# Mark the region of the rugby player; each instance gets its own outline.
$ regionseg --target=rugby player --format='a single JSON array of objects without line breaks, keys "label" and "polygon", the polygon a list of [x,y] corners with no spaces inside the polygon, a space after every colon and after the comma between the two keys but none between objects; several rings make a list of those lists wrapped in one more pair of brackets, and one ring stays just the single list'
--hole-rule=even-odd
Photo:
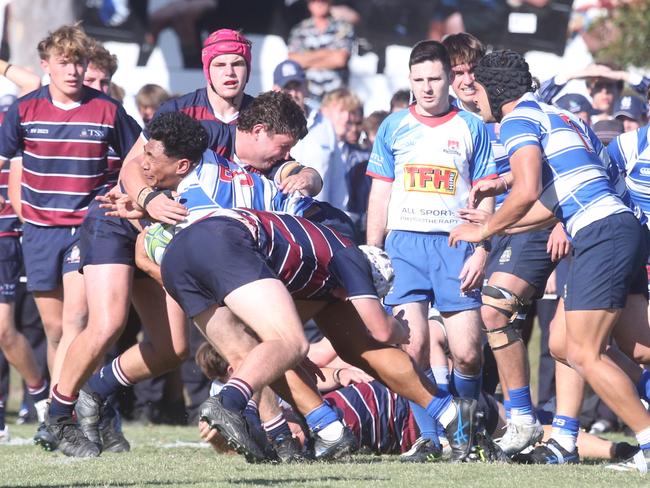
[{"label": "rugby player", "polygon": [[[480,317],[480,294],[477,288],[482,284],[487,252],[485,247],[465,243],[453,250],[447,246],[448,231],[461,221],[455,212],[466,206],[470,188],[482,178],[496,178],[488,133],[483,123],[474,115],[451,106],[449,102],[449,87],[453,80],[449,56],[443,45],[434,41],[422,41],[412,49],[409,61],[409,83],[416,102],[408,108],[389,115],[379,127],[366,173],[373,178],[368,205],[367,244],[385,248],[393,263],[396,275],[393,289],[385,298],[385,303],[393,307],[394,313],[403,313],[411,332],[411,340],[405,348],[432,381],[434,377],[430,364],[427,313],[429,306],[435,307],[441,314],[445,323],[454,365],[450,386],[463,398],[479,398],[482,356]],[[435,426],[423,427],[430,417],[416,405],[412,405],[420,428],[436,443]],[[494,202],[485,199],[480,205],[489,210]]]},{"label": "rugby player", "polygon": [[[118,103],[101,93],[83,85],[88,55],[88,38],[78,26],[63,26],[38,44],[41,66],[51,79],[49,84],[17,100],[8,111],[3,124],[0,140],[0,157],[6,160],[22,149],[22,199],[20,210],[24,222],[23,247],[28,289],[33,292],[48,340],[48,360],[53,384],[57,384],[67,347],[86,324],[87,310],[83,279],[77,272],[80,259],[78,230],[94,197],[110,189],[110,166],[107,159],[107,149],[109,145],[123,158],[139,134],[139,128]],[[72,419],[61,417],[62,421],[55,428],[60,432],[68,431]],[[44,429],[40,429],[35,440],[49,446],[50,440]]]},{"label": "rugby player", "polygon": [[[240,112],[254,99],[243,92],[250,77],[252,57],[250,41],[238,32],[230,29],[221,29],[214,32],[205,40],[202,52],[203,71],[206,81],[206,87],[168,101],[159,108],[154,117],[167,112],[181,111],[201,122],[208,134],[208,147],[216,153],[229,159],[234,159],[235,129]],[[147,212],[154,220],[170,223],[179,220],[178,216],[183,214],[183,208],[179,203],[158,194],[149,202]],[[293,180],[309,178],[309,189],[306,193],[316,195],[322,187],[322,180],[318,172],[310,168],[300,167],[300,174],[288,175],[281,187],[287,193],[304,189],[302,183]],[[132,177],[123,181],[124,189],[134,202],[138,202],[140,189],[149,185],[144,176],[133,173]],[[141,155],[145,144],[149,136],[146,128],[128,155],[125,166],[129,165],[132,159]]]},{"label": "rugby player", "polygon": [[[386,343],[399,344],[408,340],[408,333],[400,322],[386,315],[375,291],[369,267],[360,251],[351,242],[327,228],[290,215],[239,209],[235,210],[215,210],[216,217],[207,216],[177,233],[166,250],[160,272],[167,291],[213,342],[219,342],[219,327],[213,322],[224,304],[263,340],[247,356],[219,395],[205,403],[201,414],[245,454],[255,456],[255,448],[243,425],[242,413],[253,392],[273,382],[288,369],[295,367],[306,355],[308,345],[302,331],[302,323],[289,292],[297,299],[310,299],[308,319],[313,316],[343,360],[367,372],[396,392],[417,403],[446,428],[455,460],[462,461],[467,457],[472,440],[476,401],[450,397],[449,393],[436,391],[436,387],[415,369],[407,354]],[[209,263],[187,250],[194,245],[199,240],[210,256],[225,256]],[[293,382],[291,393],[295,401],[302,401],[303,390],[312,389],[307,384],[297,393],[298,382]],[[256,307],[250,307],[250,296],[256,296]],[[308,415],[319,414],[312,410]]]},{"label": "rugby player", "polygon": [[[570,245],[561,224],[546,229],[511,235],[495,236],[491,239],[486,271],[488,282],[482,289],[481,319],[497,364],[506,407],[510,415],[508,429],[499,444],[506,454],[512,455],[539,441],[543,434],[543,429],[536,417],[530,391],[530,376],[527,352],[519,331],[532,299],[543,294],[545,285],[557,262],[568,252]],[[452,87],[456,96],[458,106],[478,115],[478,108],[474,102],[476,95],[475,66],[486,53],[480,41],[469,34],[461,33],[446,37],[443,42],[450,54],[454,76]],[[510,172],[508,157],[498,135],[498,126],[494,123],[487,124],[499,179],[506,186],[505,176]],[[496,208],[500,207],[508,192],[504,185],[505,191],[496,197]]]},{"label": "rugby player", "polygon": [[[643,406],[634,385],[626,375],[605,353],[608,340],[624,306],[630,288],[647,256],[647,247],[641,225],[633,213],[615,193],[605,169],[582,126],[556,109],[538,101],[532,93],[532,77],[523,56],[510,51],[498,51],[485,56],[474,70],[478,88],[476,101],[483,119],[501,121],[501,139],[508,152],[511,168],[511,190],[500,209],[482,225],[463,224],[452,230],[449,244],[454,245],[459,241],[479,242],[512,226],[542,226],[559,219],[571,237],[574,249],[568,271],[565,294],[566,356],[569,364],[581,374],[600,397],[635,433],[641,449],[630,462],[642,473],[647,473],[650,460],[650,415]],[[485,182],[475,189],[475,196],[493,195],[504,189],[496,182]]]}]

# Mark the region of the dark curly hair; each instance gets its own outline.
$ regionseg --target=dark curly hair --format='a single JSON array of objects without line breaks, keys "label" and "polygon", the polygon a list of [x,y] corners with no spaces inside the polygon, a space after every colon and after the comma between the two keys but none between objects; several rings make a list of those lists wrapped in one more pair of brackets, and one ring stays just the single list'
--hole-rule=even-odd
[{"label": "dark curly hair", "polygon": [[521,54],[508,50],[500,50],[488,54],[482,58],[476,67],[474,72],[476,81],[484,87],[487,93],[494,118],[499,121],[503,118],[502,107],[506,103],[517,99],[526,93],[533,90],[533,80],[527,63]]},{"label": "dark curly hair", "polygon": [[277,134],[288,135],[297,140],[303,138],[307,133],[307,122],[303,111],[293,100],[289,95],[283,92],[269,91],[257,96],[240,112],[237,123],[238,129],[244,132],[251,132],[255,125],[262,124],[267,132],[272,135]]},{"label": "dark curly hair", "polygon": [[187,115],[181,112],[168,112],[155,117],[151,122],[148,129],[150,137],[163,143],[164,147],[164,153],[169,157],[181,159],[185,158],[194,163],[198,162],[205,151],[208,147],[208,135],[206,131],[198,121]]}]

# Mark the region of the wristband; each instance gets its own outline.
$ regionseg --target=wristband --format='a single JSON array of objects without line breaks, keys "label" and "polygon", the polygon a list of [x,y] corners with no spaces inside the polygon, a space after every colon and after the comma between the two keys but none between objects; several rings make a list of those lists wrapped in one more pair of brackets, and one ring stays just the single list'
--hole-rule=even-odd
[{"label": "wristband", "polygon": [[146,210],[147,205],[155,198],[161,194],[165,195],[167,198],[172,199],[172,191],[170,190],[156,190],[146,194],[142,207]]},{"label": "wristband", "polygon": [[476,244],[476,248],[477,247],[483,248],[488,254],[491,250],[491,242],[489,239],[485,239]]},{"label": "wristband", "polygon": [[7,65],[3,73],[3,76],[5,76],[5,78],[8,71],[12,66],[12,65],[13,64],[7,63]]},{"label": "wristband", "polygon": [[148,194],[153,192],[154,190],[149,187],[144,186],[146,187],[141,188],[141,189],[138,194],[136,199],[136,203],[142,208],[144,208],[145,204],[144,203],[144,199]]},{"label": "wristband", "polygon": [[341,370],[343,369],[339,368],[334,371],[333,376],[334,381],[339,385],[341,385],[340,376]]}]

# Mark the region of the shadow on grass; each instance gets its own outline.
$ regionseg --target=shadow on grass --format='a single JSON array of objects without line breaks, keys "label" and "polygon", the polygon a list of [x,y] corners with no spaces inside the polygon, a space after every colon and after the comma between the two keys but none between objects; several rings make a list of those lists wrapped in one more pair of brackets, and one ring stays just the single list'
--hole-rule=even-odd
[{"label": "shadow on grass", "polygon": [[308,478],[304,477],[300,478],[287,478],[279,479],[257,478],[249,478],[237,480],[228,479],[227,482],[234,485],[241,484],[278,485],[285,484],[301,484],[299,485],[315,484],[319,486],[326,482],[341,482],[370,481],[385,481],[389,478],[365,477],[323,476],[319,476],[314,478]]},{"label": "shadow on grass", "polygon": [[[38,484],[34,485],[30,484],[22,485],[0,485],[0,488],[16,488],[22,486],[26,488],[80,488],[106,486],[106,484],[99,481],[91,481],[87,482],[67,482],[63,484]],[[176,480],[168,480],[164,481],[158,480],[141,480],[143,481],[123,482],[116,482],[115,486],[125,487],[132,486],[154,486],[177,485],[180,483]],[[183,481],[183,485],[205,485],[206,481],[205,480]]]}]

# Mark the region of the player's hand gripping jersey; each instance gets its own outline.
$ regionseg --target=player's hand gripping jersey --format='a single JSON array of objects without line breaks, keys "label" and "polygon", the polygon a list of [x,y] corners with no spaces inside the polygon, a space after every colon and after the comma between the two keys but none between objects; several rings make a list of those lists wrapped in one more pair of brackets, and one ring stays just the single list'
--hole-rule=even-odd
[{"label": "player's hand gripping jersey", "polygon": [[391,230],[404,230],[420,232],[447,232],[462,222],[456,215],[457,210],[466,207],[471,185],[480,179],[496,177],[496,170],[491,153],[489,136],[484,124],[475,116],[467,112],[453,108],[445,115],[438,117],[423,117],[415,112],[415,107],[411,106],[388,117],[380,126],[369,162],[367,175],[393,183],[388,213],[387,228]]}]

